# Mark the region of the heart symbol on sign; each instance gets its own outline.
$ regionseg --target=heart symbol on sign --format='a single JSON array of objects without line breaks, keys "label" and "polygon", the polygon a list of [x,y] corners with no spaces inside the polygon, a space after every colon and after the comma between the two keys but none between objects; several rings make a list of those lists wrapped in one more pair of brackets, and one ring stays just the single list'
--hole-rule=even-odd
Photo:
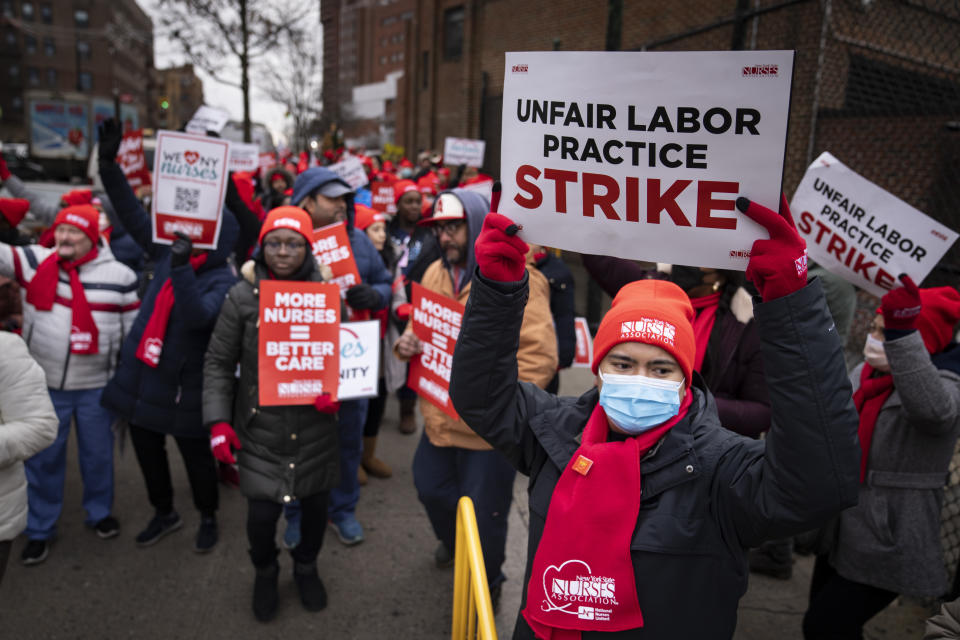
[{"label": "heart symbol on sign", "polygon": [[184,158],[188,164],[194,164],[198,160],[200,156],[198,152],[194,151],[185,151],[184,154]]},{"label": "heart symbol on sign", "polygon": [[574,604],[570,603],[559,606],[551,599],[550,595],[551,591],[548,587],[552,583],[554,579],[559,577],[564,569],[568,565],[580,565],[586,569],[585,574],[589,575],[593,574],[590,568],[585,562],[575,559],[571,559],[563,563],[558,567],[555,565],[548,566],[544,572],[542,578],[542,584],[545,598],[544,602],[541,606],[541,610],[545,612],[556,611],[562,611],[563,613],[574,614],[578,612],[566,610]]}]

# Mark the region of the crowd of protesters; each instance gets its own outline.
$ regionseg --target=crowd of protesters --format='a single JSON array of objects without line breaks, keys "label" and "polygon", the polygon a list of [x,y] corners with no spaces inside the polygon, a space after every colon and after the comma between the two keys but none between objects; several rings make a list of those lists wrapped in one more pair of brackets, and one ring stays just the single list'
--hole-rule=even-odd
[{"label": "crowd of protesters", "polygon": [[[184,525],[174,501],[166,444],[171,435],[184,462],[198,519],[193,550],[208,553],[218,542],[219,485],[235,483],[248,502],[246,533],[255,576],[251,607],[257,620],[270,621],[279,607],[278,523],[284,515],[283,546],[291,550],[294,582],[306,611],[325,609],[328,597],[316,563],[328,525],[347,547],[363,543],[365,532],[355,513],[364,483],[394,474],[376,449],[388,396],[397,395],[399,432],[411,435],[424,425],[411,463],[416,490],[437,541],[435,565],[453,566],[457,499],[468,494],[474,502],[492,601],[498,607],[515,473],[529,476],[530,531],[517,638],[594,637],[592,631],[644,629],[644,637],[731,637],[750,571],[790,578],[794,543],[817,554],[803,631],[806,638],[861,638],[864,624],[899,595],[943,597],[951,587],[939,534],[943,485],[960,433],[960,294],[955,286],[920,288],[908,277],[882,298],[859,362],[849,375],[843,354],[856,302],[855,288],[805,260],[805,247],[784,200],[778,213],[740,197],[736,208],[768,230],[772,239],[755,245],[746,273],[688,266],[652,265],[603,256],[581,255],[585,270],[614,301],[596,330],[592,368],[597,384],[578,398],[558,398],[559,372],[571,365],[575,353],[573,276],[554,250],[521,242],[512,221],[497,213],[493,178],[468,167],[445,167],[441,155],[426,149],[412,162],[357,154],[371,182],[393,190],[390,206],[374,208],[370,188],[354,189],[328,167],[351,152],[286,155],[262,172],[230,174],[216,249],[198,250],[185,234],[171,244],[154,243],[148,188],[134,191],[115,160],[123,131],[112,119],[99,128],[100,194],[79,188],[50,203],[10,173],[0,158],[0,182],[15,198],[0,199],[0,532],[0,580],[14,539],[23,530],[22,563],[33,566],[47,560],[63,505],[67,438],[75,424],[87,525],[101,538],[116,538],[121,528],[112,511],[114,438],[125,429],[133,446],[152,512],[134,538],[149,547]],[[361,280],[344,292],[341,316],[380,321],[381,363],[377,397],[336,402],[323,393],[311,405],[263,406],[258,399],[259,290],[263,280],[330,282],[331,270],[311,257],[313,230],[342,221]],[[452,418],[407,387],[407,362],[423,350],[410,322],[413,283],[466,306],[449,391],[460,419]],[[599,577],[617,591],[607,612],[618,624],[572,615],[541,586],[549,570],[560,573],[572,557],[581,565],[570,575]],[[621,331],[642,319],[671,327],[669,332]],[[935,627],[958,626],[948,607]]]}]

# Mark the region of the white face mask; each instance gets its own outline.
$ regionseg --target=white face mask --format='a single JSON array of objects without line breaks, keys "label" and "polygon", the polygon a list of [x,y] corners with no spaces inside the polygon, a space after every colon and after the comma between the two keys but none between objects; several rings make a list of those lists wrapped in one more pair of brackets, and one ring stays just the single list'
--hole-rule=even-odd
[{"label": "white face mask", "polygon": [[886,372],[890,372],[890,366],[888,362],[884,347],[883,341],[879,340],[868,333],[863,351],[866,363],[875,369]]}]

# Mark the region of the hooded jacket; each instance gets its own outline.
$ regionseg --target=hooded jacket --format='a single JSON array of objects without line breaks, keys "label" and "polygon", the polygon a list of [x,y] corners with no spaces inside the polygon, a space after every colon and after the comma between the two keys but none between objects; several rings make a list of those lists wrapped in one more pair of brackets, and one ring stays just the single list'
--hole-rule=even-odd
[{"label": "hooded jacket", "polygon": [[[721,428],[715,401],[697,373],[692,382],[693,403],[687,415],[661,438],[641,460],[642,498],[630,547],[638,600],[644,619],[642,633],[627,630],[617,637],[657,639],[733,637],[738,603],[748,584],[747,549],[769,539],[791,535],[817,525],[856,503],[859,455],[856,414],[839,341],[826,307],[818,280],[793,294],[755,306],[774,414],[773,425],[766,440],[753,440]],[[579,446],[583,429],[600,396],[595,387],[578,398],[558,397],[517,379],[516,357],[528,283],[493,283],[476,274],[453,359],[450,398],[465,422],[510,460],[517,470],[529,476],[530,521],[522,608],[526,603],[531,570],[557,482]],[[532,640],[534,635],[524,619],[519,616],[513,637]],[[601,632],[583,632],[584,640],[609,637]]]},{"label": "hooded jacket", "polygon": [[[171,269],[170,246],[153,243],[150,217],[137,200],[118,165],[112,162],[100,164],[101,179],[125,228],[155,263],[155,270],[132,330],[124,342],[117,372],[105,389],[101,401],[104,406],[131,423],[150,430],[182,437],[208,437],[202,423],[201,399],[203,356],[226,293],[236,281],[236,274],[228,259],[236,241],[238,230],[232,215],[225,209],[216,249],[209,251],[207,261],[195,272],[189,264]],[[147,324],[153,312],[157,296],[168,277],[173,285],[175,301],[170,317],[158,366],[152,368],[135,356]]]},{"label": "hooded jacket", "polygon": [[[530,299],[523,309],[516,363],[520,380],[545,388],[557,372],[557,342],[550,309],[550,289],[545,277],[534,267],[528,265],[530,288]],[[482,227],[484,218],[489,210],[489,204],[483,196],[467,190],[456,189],[448,192],[457,196],[463,203],[469,231],[466,266],[460,274],[459,291],[456,292],[445,254],[429,266],[424,275],[421,284],[428,289],[466,305],[469,299],[472,285],[470,277],[476,267],[474,242]],[[432,444],[439,447],[457,447],[476,450],[487,450],[491,447],[462,420],[454,420],[430,402],[420,398],[419,404],[424,420],[425,433]],[[412,327],[408,325],[406,331],[412,332]]]}]

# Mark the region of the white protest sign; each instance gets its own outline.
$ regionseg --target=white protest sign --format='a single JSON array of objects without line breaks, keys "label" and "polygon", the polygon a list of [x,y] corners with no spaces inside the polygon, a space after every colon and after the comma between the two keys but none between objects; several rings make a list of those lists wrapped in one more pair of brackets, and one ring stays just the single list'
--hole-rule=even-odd
[{"label": "white protest sign", "polygon": [[494,180],[484,180],[459,187],[464,190],[471,191],[478,193],[486,199],[488,203],[491,202],[494,183]]},{"label": "white protest sign", "polygon": [[327,167],[345,181],[352,189],[356,190],[366,185],[368,181],[365,169],[361,161],[356,156],[348,156],[338,162]]},{"label": "white protest sign", "polygon": [[205,135],[207,131],[213,131],[219,133],[224,127],[230,118],[229,113],[223,110],[205,105],[200,106],[186,126],[186,132],[201,135]]},{"label": "white protest sign", "polygon": [[809,256],[824,268],[879,297],[896,286],[898,274],[905,273],[920,284],[956,240],[958,234],[853,171],[829,153],[824,152],[809,167],[794,195],[791,207],[799,232],[806,238]]},{"label": "white protest sign", "polygon": [[380,355],[380,321],[371,321],[340,323],[340,380],[338,390],[338,400],[357,398],[374,397],[378,392],[378,386]]},{"label": "white protest sign", "polygon": [[641,52],[568,52],[507,53],[503,96],[501,178],[504,192],[499,211],[523,226],[520,236],[530,242],[574,251],[687,265],[744,270],[753,241],[767,235],[766,231],[735,210],[735,199],[741,195],[776,210],[780,197],[794,52],[788,51]]},{"label": "white protest sign", "polygon": [[485,149],[485,140],[480,140],[445,137],[443,160],[445,165],[457,166],[464,164],[469,167],[475,167],[479,168],[483,165]]},{"label": "white protest sign", "polygon": [[230,147],[230,154],[228,168],[231,171],[248,172],[253,172],[257,171],[260,165],[259,150],[259,146],[255,144],[250,144],[231,142]]},{"label": "white protest sign", "polygon": [[226,191],[227,167],[230,143],[226,140],[162,130],[157,133],[154,163],[152,204],[153,242],[172,245],[177,230],[191,238],[196,249],[215,249],[222,219],[221,213]]}]

